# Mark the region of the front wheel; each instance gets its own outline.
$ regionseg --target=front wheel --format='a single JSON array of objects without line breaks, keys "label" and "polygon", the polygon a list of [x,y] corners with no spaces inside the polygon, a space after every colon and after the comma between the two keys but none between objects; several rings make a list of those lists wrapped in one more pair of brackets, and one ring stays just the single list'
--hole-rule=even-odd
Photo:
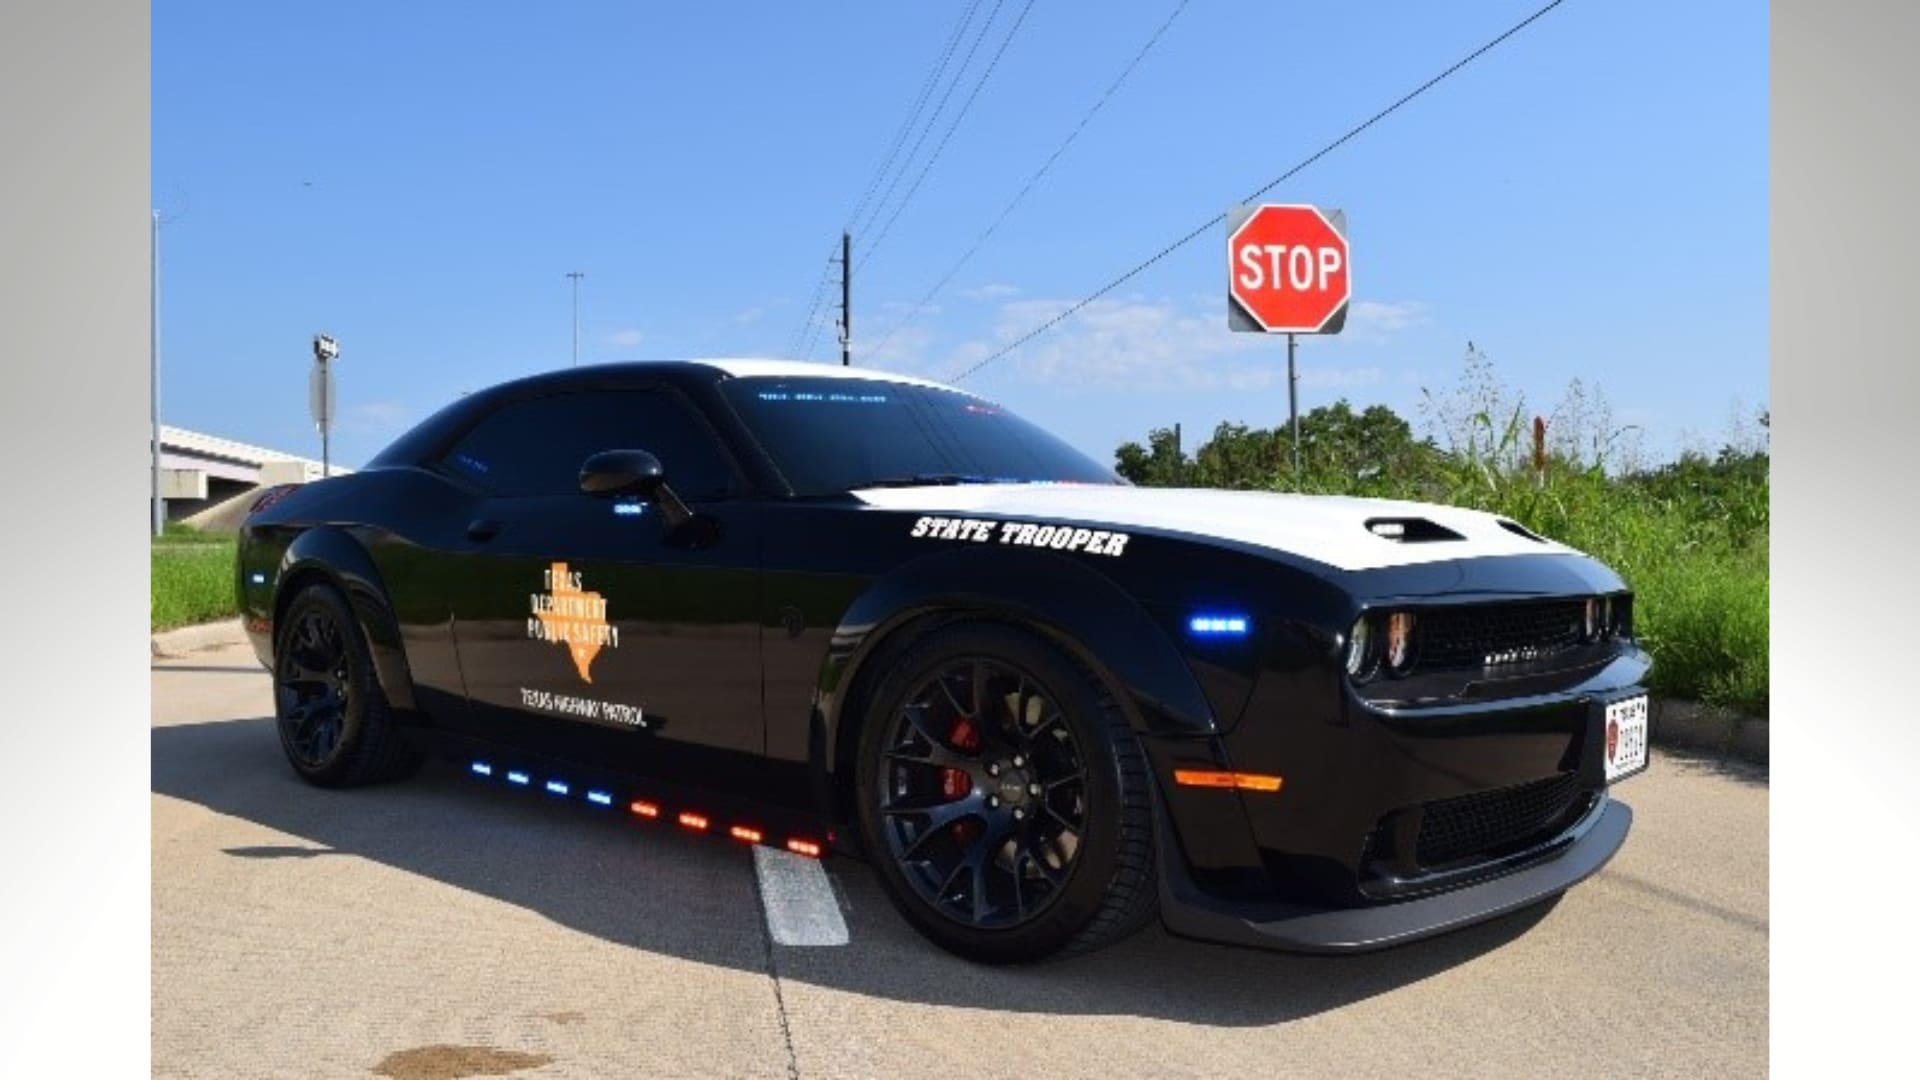
[{"label": "front wheel", "polygon": [[1156,910],[1149,781],[1143,757],[1121,711],[1091,676],[1053,645],[1030,632],[996,624],[962,623],[937,630],[913,645],[877,686],[863,725],[857,778],[859,819],[868,850],[895,905],[924,935],[955,954],[983,963],[1012,963],[1100,948],[1136,931]]}]

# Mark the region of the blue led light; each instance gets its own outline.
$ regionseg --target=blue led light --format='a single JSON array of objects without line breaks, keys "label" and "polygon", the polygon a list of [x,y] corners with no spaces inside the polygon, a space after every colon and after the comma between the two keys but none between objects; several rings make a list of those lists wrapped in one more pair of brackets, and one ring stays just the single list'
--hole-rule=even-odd
[{"label": "blue led light", "polygon": [[570,788],[566,783],[558,780],[550,780],[545,783],[545,788],[548,792],[559,795],[565,795],[569,794]]},{"label": "blue led light", "polygon": [[250,574],[250,582],[256,585],[260,585],[266,583],[266,577],[264,573],[260,572],[254,572]]},{"label": "blue led light", "polygon": [[759,400],[781,402],[791,401],[810,402],[876,404],[886,403],[889,399],[885,394],[836,392],[826,393],[804,391],[759,391],[756,396]]},{"label": "blue led light", "polygon": [[491,776],[493,773],[493,768],[489,763],[478,761],[471,762],[470,768],[473,773],[483,776]]},{"label": "blue led light", "polygon": [[1189,631],[1197,635],[1218,635],[1245,636],[1249,631],[1250,622],[1247,617],[1240,615],[1205,614],[1192,616],[1189,621]]},{"label": "blue led light", "polygon": [[611,806],[612,800],[610,793],[596,790],[591,790],[587,792],[586,797],[590,802],[604,806]]},{"label": "blue led light", "polygon": [[613,513],[618,516],[638,516],[643,514],[645,510],[645,505],[640,503],[622,502],[613,504]]},{"label": "blue led light", "polygon": [[518,771],[510,771],[506,773],[506,778],[509,782],[520,785],[526,785],[531,781],[527,773]]}]

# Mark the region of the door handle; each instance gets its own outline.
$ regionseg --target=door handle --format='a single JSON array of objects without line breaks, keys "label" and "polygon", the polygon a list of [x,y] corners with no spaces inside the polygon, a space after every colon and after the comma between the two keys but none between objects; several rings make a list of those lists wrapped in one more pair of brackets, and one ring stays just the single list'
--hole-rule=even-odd
[{"label": "door handle", "polygon": [[492,539],[500,530],[501,526],[498,521],[483,519],[476,519],[467,525],[467,534],[470,539],[477,541],[486,541]]}]

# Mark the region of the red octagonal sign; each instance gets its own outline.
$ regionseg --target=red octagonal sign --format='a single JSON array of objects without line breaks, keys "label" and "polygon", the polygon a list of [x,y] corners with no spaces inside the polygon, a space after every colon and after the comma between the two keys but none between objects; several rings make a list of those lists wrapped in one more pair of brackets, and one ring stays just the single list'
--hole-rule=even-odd
[{"label": "red octagonal sign", "polygon": [[1259,205],[1230,231],[1228,247],[1230,307],[1245,315],[1246,322],[1229,319],[1235,329],[1260,330],[1271,333],[1337,333],[1342,327],[1351,292],[1348,242],[1333,218],[1311,205]]}]

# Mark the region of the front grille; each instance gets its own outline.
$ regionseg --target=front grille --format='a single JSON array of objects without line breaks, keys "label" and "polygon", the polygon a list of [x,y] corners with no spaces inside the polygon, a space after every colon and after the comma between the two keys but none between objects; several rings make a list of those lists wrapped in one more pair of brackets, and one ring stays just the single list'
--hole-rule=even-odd
[{"label": "front grille", "polygon": [[1416,844],[1416,859],[1423,867],[1439,867],[1471,857],[1500,854],[1503,849],[1516,849],[1562,826],[1585,795],[1574,773],[1561,773],[1551,778],[1497,790],[1425,803]]},{"label": "front grille", "polygon": [[1503,604],[1424,611],[1419,616],[1414,629],[1415,663],[1421,671],[1472,669],[1546,659],[1579,646],[1583,640],[1585,600]]}]

